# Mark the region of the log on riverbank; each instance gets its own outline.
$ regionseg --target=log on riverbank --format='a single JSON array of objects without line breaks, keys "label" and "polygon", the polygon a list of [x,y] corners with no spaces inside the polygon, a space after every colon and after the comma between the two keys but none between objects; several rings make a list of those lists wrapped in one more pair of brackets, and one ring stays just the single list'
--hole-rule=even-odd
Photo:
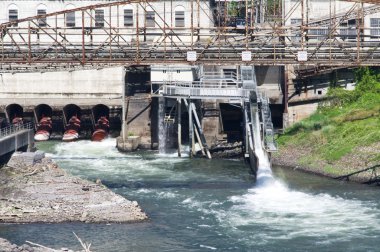
[{"label": "log on riverbank", "polygon": [[142,211],[137,202],[128,200],[121,196],[116,194],[100,183],[95,183],[78,178],[67,173],[58,167],[51,159],[41,156],[39,160],[32,160],[28,157],[24,163],[21,158],[8,162],[9,165],[0,169],[0,222],[7,223],[24,223],[41,222],[48,223],[71,222],[104,223],[121,223],[142,221],[147,219],[146,214]]},{"label": "log on riverbank", "polygon": [[379,176],[380,170],[374,157],[378,152],[380,145],[380,143],[375,143],[368,146],[355,148],[354,154],[348,154],[339,160],[333,161],[333,162],[321,159],[314,161],[315,151],[310,144],[309,147],[293,145],[280,146],[279,151],[272,156],[272,164],[275,165],[300,170],[305,172],[323,176],[335,179],[345,180],[359,183],[370,184],[375,184],[379,185]]}]

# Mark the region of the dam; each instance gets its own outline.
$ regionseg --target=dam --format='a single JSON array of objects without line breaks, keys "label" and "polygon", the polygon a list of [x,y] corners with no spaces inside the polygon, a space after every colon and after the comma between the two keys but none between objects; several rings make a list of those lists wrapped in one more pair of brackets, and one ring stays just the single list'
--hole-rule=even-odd
[{"label": "dam", "polygon": [[[11,152],[37,148],[66,172],[98,184],[99,191],[104,186],[124,197],[137,201],[151,219],[143,223],[118,224],[73,222],[61,223],[0,224],[0,236],[18,244],[30,241],[57,249],[65,247],[82,250],[72,232],[91,243],[95,251],[319,251],[377,251],[380,232],[380,209],[378,189],[315,176],[272,164],[277,150],[276,135],[316,111],[319,103],[325,103],[330,86],[352,91],[356,87],[355,68],[362,66],[372,67],[380,65],[380,6],[376,0],[327,1],[323,0],[237,0],[165,0],[161,1],[137,0],[64,0],[0,0],[0,154],[6,159]],[[88,193],[87,202],[92,203],[93,187],[78,187],[79,191]],[[71,207],[53,204],[48,201],[46,208],[53,212]],[[306,162],[310,156],[290,146],[290,161],[296,151]],[[41,179],[31,169],[25,181]],[[36,210],[28,206],[16,210],[34,215]],[[7,208],[14,198],[3,197],[0,201]],[[74,213],[79,217],[92,217],[84,210]],[[9,178],[1,176],[0,191]],[[56,197],[64,196],[67,191],[63,190]],[[332,170],[329,162],[325,168]]]},{"label": "dam", "polygon": [[[198,151],[207,158],[212,158],[209,147],[219,140],[242,142],[241,156],[252,162],[255,172],[257,160],[254,149],[253,131],[260,127],[258,138],[263,138],[266,150],[275,151],[274,131],[268,97],[258,90],[255,67],[242,66],[226,69],[214,67],[209,68],[182,66],[153,66],[149,69],[141,67],[125,68],[121,67],[60,73],[55,72],[3,74],[3,83],[0,94],[3,102],[0,113],[3,126],[9,126],[17,118],[22,118],[23,122],[33,123],[36,131],[42,117],[50,117],[52,122],[50,139],[61,139],[69,118],[75,116],[81,119],[79,138],[88,140],[94,131],[96,122],[101,116],[109,117],[110,135],[115,137],[124,134],[126,139],[138,137],[139,141],[134,148],[151,149],[176,148],[180,156],[184,144],[189,145],[191,156],[195,156]],[[55,88],[56,75],[66,80],[68,84]],[[34,79],[38,84],[30,84]]]}]

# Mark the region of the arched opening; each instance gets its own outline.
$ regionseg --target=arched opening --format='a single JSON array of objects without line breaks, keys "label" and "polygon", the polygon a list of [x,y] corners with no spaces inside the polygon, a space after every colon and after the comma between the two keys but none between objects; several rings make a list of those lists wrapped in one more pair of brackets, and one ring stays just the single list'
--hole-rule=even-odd
[{"label": "arched opening", "polygon": [[92,138],[91,136],[92,141],[101,141],[107,137],[109,133],[110,124],[109,123],[109,114],[110,110],[107,106],[102,104],[98,104],[92,108],[92,112],[93,124],[93,129]]},{"label": "arched opening", "polygon": [[108,118],[109,118],[109,114],[110,110],[109,107],[103,104],[98,104],[92,108],[92,115],[95,121],[96,122],[100,117],[104,116]]},{"label": "arched opening", "polygon": [[175,9],[175,27],[185,27],[185,8],[182,6],[177,6]]},{"label": "arched opening", "polygon": [[[47,13],[47,6],[43,4],[39,4],[37,7],[37,15],[46,15]],[[47,25],[47,18],[45,17],[40,17],[42,18],[38,18],[37,22],[39,27],[46,27]]]},{"label": "arched opening", "polygon": [[[8,18],[9,22],[15,21],[19,19],[19,9],[17,5],[15,4],[10,4],[8,7]],[[16,23],[11,26],[16,27],[19,25]]]},{"label": "arched opening", "polygon": [[49,105],[45,104],[39,104],[39,105],[35,107],[34,111],[34,115],[36,122],[38,122],[40,121],[42,117],[52,117],[53,111],[51,107]]},{"label": "arched opening", "polygon": [[34,108],[35,128],[36,132],[34,137],[35,141],[44,141],[49,140],[53,127],[52,117],[53,111],[52,109],[49,105],[45,104],[40,104]]},{"label": "arched opening", "polygon": [[67,104],[63,109],[63,114],[65,123],[67,124],[71,118],[72,117],[74,116],[78,118],[78,120],[81,116],[81,108],[75,104]]},{"label": "arched opening", "polygon": [[8,123],[14,123],[17,121],[18,121],[22,120],[24,111],[22,106],[18,104],[11,104],[6,107],[6,116],[8,120]]}]

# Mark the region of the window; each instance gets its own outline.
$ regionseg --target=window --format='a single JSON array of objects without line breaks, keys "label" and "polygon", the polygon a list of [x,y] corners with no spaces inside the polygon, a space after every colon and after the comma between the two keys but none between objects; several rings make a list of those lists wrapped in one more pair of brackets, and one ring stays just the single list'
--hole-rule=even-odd
[{"label": "window", "polygon": [[[46,27],[47,25],[47,21],[46,17],[41,17],[43,18],[39,18],[37,21],[39,26],[42,27]],[[38,9],[37,11],[37,15],[46,15],[47,12],[46,9]]]},{"label": "window", "polygon": [[[301,31],[299,30],[295,30],[297,31],[292,31],[292,35],[291,40],[294,42],[300,42],[301,40]],[[296,18],[292,19],[291,20],[291,26],[300,26],[302,22],[302,19]]]},{"label": "window", "polygon": [[133,25],[133,10],[131,9],[124,9],[124,26],[127,27],[132,27]]},{"label": "window", "polygon": [[175,14],[175,27],[185,27],[185,12],[183,7],[182,6],[177,8],[176,7]]},{"label": "window", "polygon": [[[18,10],[16,9],[9,9],[9,22],[10,22],[14,21],[18,19]],[[18,24],[16,22],[13,26],[17,27]]]},{"label": "window", "polygon": [[104,27],[104,10],[95,10],[95,27]]},{"label": "window", "polygon": [[341,27],[345,27],[340,29],[340,34],[343,40],[350,39],[348,40],[352,40],[356,39],[357,35],[356,25],[356,21],[355,19],[351,19],[347,21],[342,23],[341,26]]},{"label": "window", "polygon": [[370,31],[371,39],[379,39],[380,37],[380,18],[370,18],[370,25],[371,29]]},{"label": "window", "polygon": [[146,27],[155,27],[155,12],[153,11],[147,11],[146,14]]},{"label": "window", "polygon": [[326,27],[325,29],[321,28],[323,29],[310,29],[308,33],[310,35],[314,35],[309,37],[312,39],[316,39],[320,41],[326,39],[329,35],[329,29]]},{"label": "window", "polygon": [[66,26],[69,27],[75,27],[75,12],[69,12],[71,13],[67,13],[66,16]]}]

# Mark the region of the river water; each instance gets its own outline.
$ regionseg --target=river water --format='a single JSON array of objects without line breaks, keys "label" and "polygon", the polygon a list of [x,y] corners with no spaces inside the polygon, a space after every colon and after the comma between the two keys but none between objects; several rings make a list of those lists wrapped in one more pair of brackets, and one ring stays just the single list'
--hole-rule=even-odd
[{"label": "river water", "polygon": [[93,143],[86,141],[67,143],[53,142],[39,143],[38,147],[47,152],[60,166],[73,174],[93,181],[98,178],[111,189],[129,199],[138,201],[150,218],[148,222],[131,224],[90,224],[76,223],[52,224],[0,225],[0,236],[19,244],[23,243],[27,240],[57,248],[68,247],[76,249],[80,248],[72,232],[91,243],[93,251],[379,251],[380,227],[380,199],[379,188],[341,182],[276,167],[272,168],[274,174],[269,170],[260,171],[257,183],[253,180],[248,167],[238,160],[216,160],[177,158],[175,154],[161,155],[155,152],[138,152],[126,155],[119,153],[114,146],[115,140],[109,139],[100,143]]}]

